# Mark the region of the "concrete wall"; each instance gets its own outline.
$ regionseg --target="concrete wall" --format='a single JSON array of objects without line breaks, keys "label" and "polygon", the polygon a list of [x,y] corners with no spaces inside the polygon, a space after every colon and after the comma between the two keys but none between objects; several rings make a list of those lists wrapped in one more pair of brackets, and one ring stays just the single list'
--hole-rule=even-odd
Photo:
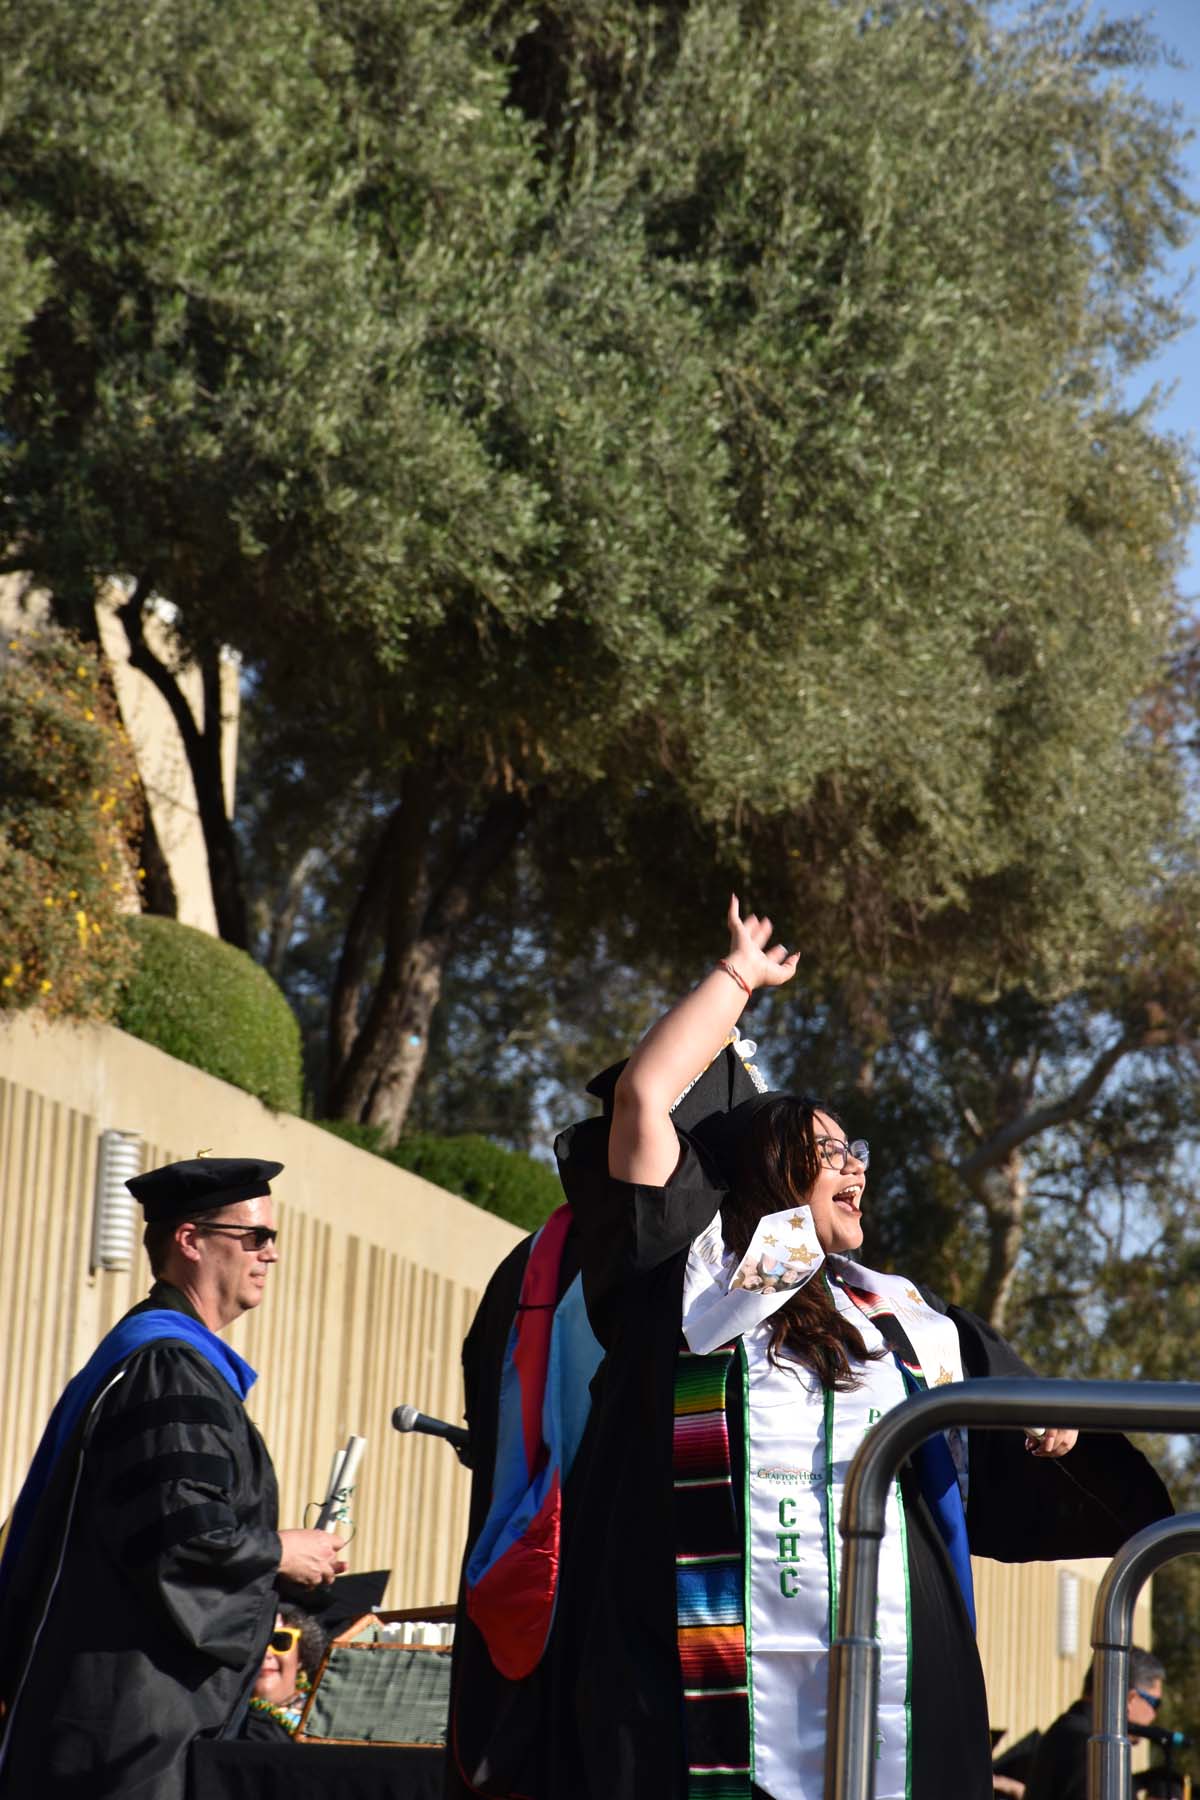
[{"label": "concrete wall", "polygon": [[0,1411],[0,1517],[6,1516],[56,1395],[108,1327],[148,1291],[149,1275],[140,1252],[130,1272],[89,1271],[98,1135],[105,1127],[135,1131],[144,1138],[146,1168],[195,1154],[198,1149],[275,1158],[286,1165],[277,1183],[282,1250],[262,1306],[233,1327],[228,1338],[260,1373],[249,1405],[270,1446],[280,1479],[283,1524],[303,1523],[306,1503],[323,1497],[333,1450],[354,1431],[369,1440],[356,1501],[353,1567],[394,1569],[387,1603],[399,1607],[453,1599],[466,1518],[467,1477],[441,1441],[399,1435],[390,1428],[390,1410],[401,1400],[444,1418],[461,1418],[460,1348],[480,1293],[494,1267],[522,1235],[515,1227],[298,1119],[271,1113],[252,1097],[110,1027],[41,1024],[24,1013],[0,1024],[0,1320],[7,1404]]}]

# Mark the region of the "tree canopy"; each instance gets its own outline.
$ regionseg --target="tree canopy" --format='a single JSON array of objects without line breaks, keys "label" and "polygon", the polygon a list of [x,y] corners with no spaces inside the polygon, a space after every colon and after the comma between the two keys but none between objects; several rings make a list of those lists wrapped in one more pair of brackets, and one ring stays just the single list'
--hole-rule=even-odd
[{"label": "tree canopy", "polygon": [[[1173,752],[1146,703],[1174,622],[1172,570],[1191,497],[1183,454],[1121,401],[1118,375],[1178,326],[1157,262],[1187,223],[1176,124],[1116,77],[1153,51],[1135,28],[1085,29],[1060,5],[1009,31],[970,1],[873,7],[808,0],[466,14],[435,0],[202,0],[190,9],[102,0],[82,34],[67,0],[38,0],[0,28],[0,205],[23,253],[0,421],[0,508],[12,564],[33,571],[80,626],[102,577],[127,577],[126,624],[137,655],[141,609],[157,594],[177,604],[184,651],[203,661],[229,642],[247,659],[255,891],[314,881],[327,843],[343,865],[321,888],[329,1106],[397,1136],[413,1098],[448,962],[517,851],[565,947],[631,943],[676,976],[707,932],[696,910],[734,877],[805,923],[813,981],[932,978],[951,995],[1066,992],[1139,910],[1178,802]],[[202,794],[224,935],[246,941],[245,867],[210,780]]]}]

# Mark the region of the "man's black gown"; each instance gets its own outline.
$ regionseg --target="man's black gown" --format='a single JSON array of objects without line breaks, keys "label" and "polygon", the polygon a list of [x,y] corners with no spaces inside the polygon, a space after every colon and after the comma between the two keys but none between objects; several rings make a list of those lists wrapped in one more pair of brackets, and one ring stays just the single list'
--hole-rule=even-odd
[{"label": "man's black gown", "polygon": [[[279,1556],[276,1483],[268,1452],[234,1391],[198,1350],[164,1341],[138,1349],[97,1411],[88,1414],[62,1453],[21,1555],[0,1618],[0,1692],[12,1709],[0,1790],[9,1800],[184,1800],[188,1744],[199,1735],[221,1736],[236,1728],[274,1620]],[[192,1312],[183,1294],[159,1282],[144,1306]],[[71,1490],[79,1471],[79,1487],[70,1528],[65,1529]]]},{"label": "man's black gown", "polygon": [[[723,1191],[686,1138],[680,1167],[665,1189],[613,1182],[606,1170],[607,1122],[596,1118],[563,1133],[555,1147],[576,1226],[590,1320],[607,1354],[592,1384],[593,1413],[564,1507],[562,1574],[554,1629],[543,1667],[507,1701],[502,1737],[519,1717],[541,1753],[510,1786],[482,1784],[478,1791],[541,1800],[685,1800],[686,1778],[676,1623],[672,1457],[674,1380],[688,1248],[716,1212]],[[1112,1554],[1131,1533],[1172,1510],[1166,1491],[1144,1458],[1118,1435],[1082,1437],[1065,1463],[1029,1457],[1021,1433],[971,1429],[968,1528],[972,1552],[1007,1562]],[[908,1526],[912,1626],[912,1791],[917,1800],[986,1800],[993,1794],[985,1691],[974,1636],[948,1557],[910,1470],[902,1471]],[[954,1321],[967,1377],[1032,1374],[1005,1342],[979,1318],[926,1296]],[[471,1717],[477,1746],[496,1717],[493,1682],[474,1680],[464,1664],[455,1712]],[[507,1331],[498,1303],[475,1327],[489,1340],[488,1360],[499,1357]],[[490,1462],[475,1462],[484,1509]],[[737,1456],[741,1419],[730,1414],[731,1440]]]},{"label": "man's black gown", "polygon": [[1027,1800],[1085,1800],[1087,1776],[1087,1744],[1093,1728],[1092,1700],[1081,1698],[1051,1724],[1038,1743],[1031,1762],[1027,1779]]}]

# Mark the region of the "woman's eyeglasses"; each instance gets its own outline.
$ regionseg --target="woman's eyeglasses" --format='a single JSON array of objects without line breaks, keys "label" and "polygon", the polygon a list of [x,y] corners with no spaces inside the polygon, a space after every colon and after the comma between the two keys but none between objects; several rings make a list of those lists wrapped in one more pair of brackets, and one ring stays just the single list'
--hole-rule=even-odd
[{"label": "woman's eyeglasses", "polygon": [[1157,1712],[1162,1702],[1163,1695],[1154,1695],[1146,1692],[1136,1687],[1134,1691],[1153,1711]]},{"label": "woman's eyeglasses", "polygon": [[865,1168],[869,1163],[870,1152],[867,1141],[861,1139],[850,1142],[826,1136],[819,1136],[814,1141],[818,1154],[825,1165],[834,1170],[843,1171],[851,1157]]},{"label": "woman's eyeglasses", "polygon": [[294,1649],[302,1634],[302,1628],[298,1626],[278,1626],[273,1631],[269,1640],[269,1648],[281,1655],[287,1655]]},{"label": "woman's eyeglasses", "polygon": [[258,1252],[277,1241],[277,1229],[261,1226],[248,1226],[212,1224],[200,1224],[195,1227],[197,1233],[234,1235],[241,1238],[243,1250]]}]

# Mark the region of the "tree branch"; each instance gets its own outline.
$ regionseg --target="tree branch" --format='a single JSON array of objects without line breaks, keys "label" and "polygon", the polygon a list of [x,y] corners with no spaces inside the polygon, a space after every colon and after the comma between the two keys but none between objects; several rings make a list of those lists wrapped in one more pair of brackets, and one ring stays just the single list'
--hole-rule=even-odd
[{"label": "tree branch", "polygon": [[1102,1087],[1114,1067],[1129,1053],[1144,1046],[1144,1034],[1125,1033],[1099,1055],[1070,1092],[1053,1102],[1012,1119],[995,1131],[956,1167],[959,1175],[975,1192],[982,1173],[1000,1165],[1030,1138],[1082,1114]]}]

